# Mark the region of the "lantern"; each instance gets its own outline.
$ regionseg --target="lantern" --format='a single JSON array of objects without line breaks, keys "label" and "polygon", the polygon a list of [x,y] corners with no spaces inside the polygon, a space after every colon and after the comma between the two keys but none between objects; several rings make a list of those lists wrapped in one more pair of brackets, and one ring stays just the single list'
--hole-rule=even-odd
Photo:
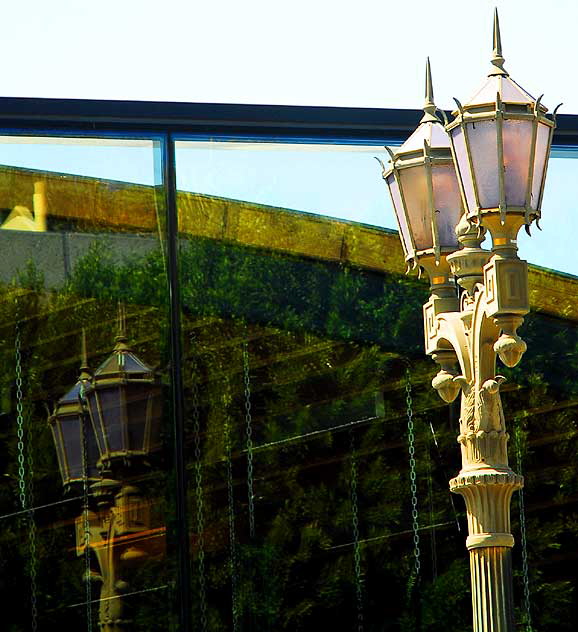
[{"label": "lantern", "polygon": [[494,215],[503,226],[508,215],[520,217],[518,225],[526,224],[527,229],[534,219],[539,220],[545,180],[547,163],[555,122],[555,110],[553,119],[546,118],[547,108],[518,85],[504,68],[497,10],[494,21],[492,66],[486,81],[470,100],[463,104],[456,100],[458,108],[453,114],[454,120],[445,127],[450,135],[465,207],[468,217],[487,225],[492,232],[492,222],[487,223]]},{"label": "lantern", "polygon": [[97,463],[99,455],[94,431],[90,423],[85,405],[84,394],[91,377],[87,366],[85,336],[83,330],[82,359],[81,371],[77,382],[57,403],[54,413],[49,417],[49,421],[56,449],[60,471],[64,485],[68,486],[82,482],[85,478],[92,482],[98,479]]},{"label": "lantern", "polygon": [[413,133],[395,153],[389,150],[392,165],[389,171],[384,171],[383,176],[389,188],[399,228],[406,260],[410,267],[415,267],[420,258],[432,254],[438,264],[442,255],[453,251],[459,246],[454,230],[462,212],[462,203],[448,136],[441,121],[437,116],[433,96],[429,58],[426,66],[426,82],[424,114],[417,129]]},{"label": "lantern", "polygon": [[119,334],[116,338],[116,345],[112,353],[95,372],[92,380],[86,389],[86,397],[90,418],[95,434],[100,455],[101,465],[108,466],[113,462],[122,462],[127,463],[136,457],[143,457],[159,447],[160,426],[162,410],[160,381],[154,371],[134,354],[126,342],[124,310],[121,309]]}]

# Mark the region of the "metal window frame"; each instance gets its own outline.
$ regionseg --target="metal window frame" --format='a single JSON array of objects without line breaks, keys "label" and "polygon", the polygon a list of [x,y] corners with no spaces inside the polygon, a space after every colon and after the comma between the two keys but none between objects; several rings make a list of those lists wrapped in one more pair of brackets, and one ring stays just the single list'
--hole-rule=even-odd
[{"label": "metal window frame", "polygon": [[[98,133],[125,132],[181,133],[214,136],[250,136],[337,141],[364,142],[403,141],[415,128],[423,114],[422,110],[301,106],[250,105],[196,103],[25,98],[2,97],[0,101],[0,128],[10,131],[56,128],[63,130]],[[578,145],[578,115],[559,114],[557,118],[557,126],[553,141],[554,146]]]}]

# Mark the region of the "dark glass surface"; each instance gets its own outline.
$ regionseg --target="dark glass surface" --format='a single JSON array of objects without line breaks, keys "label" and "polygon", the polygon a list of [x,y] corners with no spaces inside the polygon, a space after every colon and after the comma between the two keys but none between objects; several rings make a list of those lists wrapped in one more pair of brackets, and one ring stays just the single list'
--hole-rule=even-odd
[{"label": "dark glass surface", "polygon": [[83,448],[82,441],[82,430],[81,425],[82,421],[81,417],[68,416],[60,422],[64,446],[68,477],[72,479],[80,479],[84,474],[83,469],[83,457],[82,452]]},{"label": "dark glass surface", "polygon": [[149,399],[151,388],[149,385],[130,385],[130,388],[125,389],[126,410],[128,441],[128,448],[132,450],[137,450],[142,451],[144,446],[145,435],[147,424],[147,413],[149,406]]},{"label": "dark glass surface", "polygon": [[128,449],[124,434],[125,428],[125,423],[122,418],[125,412],[124,408],[125,404],[121,387],[105,387],[97,390],[97,397],[100,404],[101,416],[108,446],[110,452],[118,452]]},{"label": "dark glass surface", "polygon": [[[166,402],[157,403],[157,426],[161,439],[147,461],[132,461],[129,455],[100,472],[95,468],[99,457],[94,431],[87,417],[88,431],[83,442],[78,417],[60,421],[71,476],[76,479],[64,490],[48,418],[66,392],[77,403],[83,329],[86,333],[88,367],[92,372],[111,356],[119,330],[119,313],[124,315],[126,334],[135,353],[145,363],[159,367],[164,387],[161,399],[170,399],[167,284],[164,198],[158,141],[147,139],[1,137],[0,142],[0,243],[4,263],[0,272],[1,352],[0,389],[2,400],[0,419],[2,478],[0,493],[0,582],[3,598],[2,630],[96,630],[108,617],[129,620],[133,632],[175,629],[174,616],[176,604],[171,587],[176,576],[173,550],[167,552],[167,535],[174,507],[170,451],[172,419]],[[121,387],[96,389],[112,451],[126,449],[121,430]],[[130,436],[142,448],[147,397],[139,393],[128,405]],[[131,358],[131,367],[142,372],[142,366]],[[91,397],[93,418],[98,419],[95,402]],[[84,391],[92,395],[89,378]],[[91,466],[83,468],[83,453]]]}]

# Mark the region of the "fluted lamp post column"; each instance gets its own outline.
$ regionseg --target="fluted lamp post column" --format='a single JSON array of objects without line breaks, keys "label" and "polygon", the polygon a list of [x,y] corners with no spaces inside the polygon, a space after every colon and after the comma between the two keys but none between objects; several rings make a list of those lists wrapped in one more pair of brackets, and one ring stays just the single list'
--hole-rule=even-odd
[{"label": "fluted lamp post column", "polygon": [[[383,171],[394,205],[405,255],[409,265],[428,271],[432,295],[423,308],[426,351],[441,367],[431,384],[444,400],[451,403],[461,393],[460,433],[458,437],[462,458],[462,470],[450,482],[450,490],[465,497],[469,533],[466,543],[470,558],[474,632],[514,632],[511,550],[515,541],[510,532],[510,503],[513,492],[523,486],[523,478],[509,468],[507,450],[508,436],[499,391],[504,378],[496,373],[496,357],[509,367],[516,366],[527,347],[516,331],[529,310],[527,264],[517,257],[517,233],[523,225],[528,231],[532,222],[539,219],[549,152],[556,117],[546,118],[546,108],[513,81],[504,68],[497,11],[494,18],[494,53],[488,78],[472,99],[463,105],[459,101],[453,120],[443,125],[436,115],[428,61],[425,114],[418,129],[395,153],[391,153],[391,168]],[[433,172],[425,187],[406,175],[412,161]],[[446,159],[449,153],[451,164],[438,194],[433,173],[436,160]],[[415,141],[427,135],[438,140],[438,146],[426,141],[420,158]],[[480,248],[487,231],[492,239],[491,251]],[[451,242],[450,231],[460,244]],[[454,277],[461,290],[451,284]]]}]

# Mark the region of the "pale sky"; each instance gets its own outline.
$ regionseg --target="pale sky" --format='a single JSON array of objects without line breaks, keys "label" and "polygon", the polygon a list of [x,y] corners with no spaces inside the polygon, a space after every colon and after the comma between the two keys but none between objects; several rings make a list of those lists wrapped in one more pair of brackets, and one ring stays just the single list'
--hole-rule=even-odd
[{"label": "pale sky", "polygon": [[426,55],[431,57],[437,105],[449,109],[453,96],[466,100],[484,78],[490,60],[493,6],[499,6],[506,66],[513,78],[533,95],[545,94],[543,101],[550,109],[563,100],[563,113],[578,113],[578,84],[571,75],[578,59],[576,43],[577,0],[476,0],[451,4],[410,0],[295,0],[277,3],[270,0],[92,0],[31,0],[22,3],[5,2],[2,8],[3,52],[0,95],[11,96],[154,100],[237,103],[320,105],[368,107],[420,107],[423,100],[423,71]]}]

